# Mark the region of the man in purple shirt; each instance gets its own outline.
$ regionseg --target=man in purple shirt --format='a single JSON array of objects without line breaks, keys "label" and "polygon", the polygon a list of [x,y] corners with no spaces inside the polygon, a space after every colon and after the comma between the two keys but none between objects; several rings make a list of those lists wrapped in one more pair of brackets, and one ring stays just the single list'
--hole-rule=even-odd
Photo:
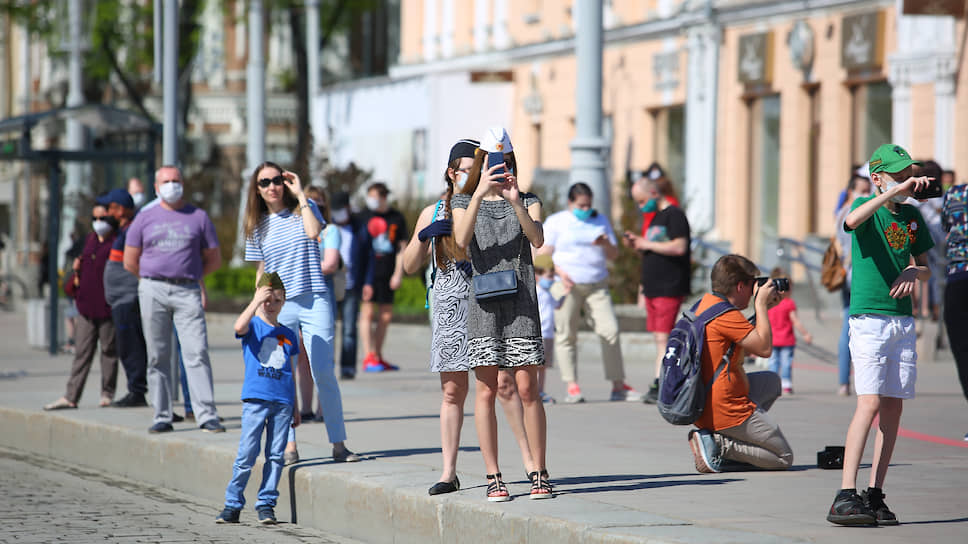
[{"label": "man in purple shirt", "polygon": [[172,403],[171,382],[172,326],[177,330],[195,417],[204,432],[225,432],[224,427],[220,424],[214,401],[211,367],[208,352],[206,323],[199,283],[204,276],[218,269],[222,261],[214,226],[206,213],[183,200],[183,178],[177,166],[163,166],[155,173],[155,189],[160,198],[159,204],[138,214],[127,231],[123,258],[124,268],[140,278],[138,290],[142,321],[148,355],[148,390],[155,413],[150,433],[172,432]]}]

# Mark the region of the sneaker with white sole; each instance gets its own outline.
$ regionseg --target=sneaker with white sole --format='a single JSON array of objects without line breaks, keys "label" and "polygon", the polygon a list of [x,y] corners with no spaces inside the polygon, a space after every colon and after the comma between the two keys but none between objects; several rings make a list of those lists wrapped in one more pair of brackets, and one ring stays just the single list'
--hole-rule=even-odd
[{"label": "sneaker with white sole", "polygon": [[645,397],[644,395],[627,384],[623,384],[621,389],[616,390],[612,390],[609,401],[642,402]]},{"label": "sneaker with white sole", "polygon": [[719,448],[714,439],[711,432],[707,430],[702,429],[698,430],[690,430],[688,434],[688,439],[691,450],[694,456],[695,467],[699,473],[716,473],[720,472],[720,455]]}]

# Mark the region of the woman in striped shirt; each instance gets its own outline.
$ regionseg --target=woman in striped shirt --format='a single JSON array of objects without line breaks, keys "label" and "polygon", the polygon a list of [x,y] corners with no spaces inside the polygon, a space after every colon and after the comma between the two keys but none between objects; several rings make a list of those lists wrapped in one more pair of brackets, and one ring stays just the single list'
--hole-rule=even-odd
[{"label": "woman in striped shirt", "polygon": [[328,437],[333,446],[333,459],[342,462],[359,461],[360,457],[347,449],[344,443],[346,436],[340,390],[334,372],[334,328],[332,302],[322,271],[317,239],[321,232],[324,222],[318,208],[304,194],[298,176],[271,162],[266,162],[255,168],[250,181],[244,223],[244,234],[246,238],[245,260],[259,263],[259,276],[264,272],[278,272],[286,289],[287,300],[278,318],[281,324],[295,331],[301,331],[325,418]]}]

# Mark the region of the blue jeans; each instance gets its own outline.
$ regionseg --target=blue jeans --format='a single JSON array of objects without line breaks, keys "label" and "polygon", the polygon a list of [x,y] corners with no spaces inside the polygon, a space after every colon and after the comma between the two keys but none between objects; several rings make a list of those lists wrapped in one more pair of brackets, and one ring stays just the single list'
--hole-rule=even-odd
[{"label": "blue jeans", "polygon": [[338,303],[338,309],[342,323],[340,368],[343,375],[356,375],[357,353],[358,321],[361,299],[360,288],[346,289],[343,301]]},{"label": "blue jeans", "polygon": [[769,369],[775,373],[780,375],[783,388],[792,388],[792,363],[795,347],[793,346],[774,346],[769,361]]},{"label": "blue jeans", "polygon": [[330,443],[345,442],[346,435],[341,398],[338,382],[334,372],[334,313],[332,298],[328,292],[317,292],[298,295],[286,301],[277,319],[279,323],[295,331],[301,330],[314,381],[325,418],[325,424]]},{"label": "blue jeans", "polygon": [[263,428],[266,434],[265,457],[262,482],[258,494],[256,508],[264,506],[275,507],[279,493],[277,489],[284,466],[283,458],[287,434],[292,422],[292,406],[278,402],[252,400],[243,402],[239,449],[233,468],[233,474],[225,492],[225,504],[227,508],[241,509],[246,505],[243,493],[260,450]]}]

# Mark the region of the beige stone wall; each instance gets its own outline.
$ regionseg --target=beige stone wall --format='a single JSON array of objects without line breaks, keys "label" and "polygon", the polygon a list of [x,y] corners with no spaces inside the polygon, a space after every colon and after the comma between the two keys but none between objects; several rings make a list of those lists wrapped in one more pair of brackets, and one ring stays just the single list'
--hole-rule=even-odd
[{"label": "beige stone wall", "polygon": [[404,64],[415,63],[422,60],[423,14],[424,0],[401,0],[400,57],[400,62]]},{"label": "beige stone wall", "polygon": [[912,111],[911,115],[912,131],[909,152],[914,158],[925,159],[933,159],[935,147],[935,85],[932,83],[911,85],[911,99]]}]

